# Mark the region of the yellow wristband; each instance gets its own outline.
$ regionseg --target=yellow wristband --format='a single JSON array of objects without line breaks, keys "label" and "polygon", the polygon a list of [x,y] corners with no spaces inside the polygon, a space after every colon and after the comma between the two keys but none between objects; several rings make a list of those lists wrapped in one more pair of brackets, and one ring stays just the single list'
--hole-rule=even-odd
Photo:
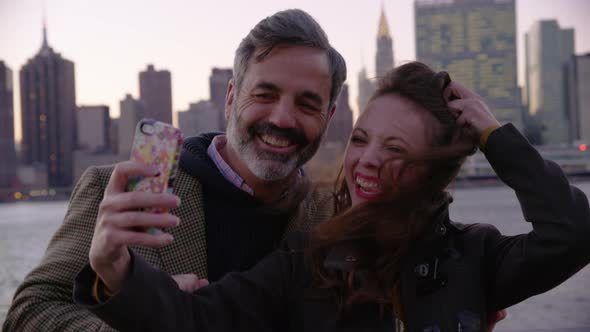
[{"label": "yellow wristband", "polygon": [[484,151],[487,141],[489,137],[492,132],[500,127],[501,126],[494,125],[489,127],[484,130],[480,137],[479,144],[479,149],[482,151]]},{"label": "yellow wristband", "polygon": [[98,294],[98,290],[99,278],[100,277],[96,276],[94,281],[92,287],[91,291],[93,299],[98,303],[102,303],[102,302]]},{"label": "yellow wristband", "polygon": [[[97,303],[101,303],[107,300],[114,295],[112,292],[107,289],[102,281],[97,275],[96,277],[91,290],[91,294],[93,298]],[[102,298],[104,297],[105,299]]]}]

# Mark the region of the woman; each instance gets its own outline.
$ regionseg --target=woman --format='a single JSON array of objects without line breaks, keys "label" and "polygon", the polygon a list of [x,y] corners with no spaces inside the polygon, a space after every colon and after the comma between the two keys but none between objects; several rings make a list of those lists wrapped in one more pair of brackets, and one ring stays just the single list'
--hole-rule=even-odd
[{"label": "woman", "polygon": [[[581,191],[570,185],[557,165],[543,159],[512,125],[500,126],[478,97],[450,79],[446,73],[436,73],[422,63],[412,62],[397,68],[387,75],[356,124],[346,151],[343,172],[335,199],[339,215],[318,226],[309,234],[300,234],[289,239],[283,247],[246,272],[232,274],[192,294],[181,291],[170,276],[151,267],[134,253],[122,279],[125,284],[113,294],[103,294],[99,304],[91,294],[95,273],[88,265],[77,277],[74,298],[113,327],[123,330],[158,331],[284,331],[392,331],[481,331],[488,313],[510,306],[558,285],[590,261],[590,216],[587,199]],[[532,233],[504,237],[493,226],[478,224],[463,225],[449,221],[448,206],[451,201],[445,189],[457,174],[465,158],[474,151],[478,144],[501,179],[516,191],[526,220],[534,224]]]}]

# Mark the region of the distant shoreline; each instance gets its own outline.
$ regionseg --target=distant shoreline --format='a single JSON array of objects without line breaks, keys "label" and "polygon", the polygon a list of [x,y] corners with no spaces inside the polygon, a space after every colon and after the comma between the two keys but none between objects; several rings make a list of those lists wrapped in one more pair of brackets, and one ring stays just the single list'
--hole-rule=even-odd
[{"label": "distant shoreline", "polygon": [[[449,186],[454,189],[471,189],[506,186],[499,178],[493,176],[488,177],[470,178],[458,178]],[[52,202],[65,202],[69,201],[70,195],[63,195],[34,198],[29,197],[25,199],[18,200],[14,199],[8,200],[0,200],[0,204],[4,205],[21,202],[25,203]],[[568,176],[568,180],[573,184],[590,182],[590,176],[586,174],[582,175],[572,175]],[[331,189],[333,186],[333,182],[317,182],[317,185],[321,188]],[[19,190],[18,188],[13,190]]]}]

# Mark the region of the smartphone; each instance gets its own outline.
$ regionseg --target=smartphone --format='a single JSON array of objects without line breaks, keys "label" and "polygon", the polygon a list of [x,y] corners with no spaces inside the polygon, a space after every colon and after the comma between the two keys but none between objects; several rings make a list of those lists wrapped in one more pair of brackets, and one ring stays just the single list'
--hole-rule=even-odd
[{"label": "smartphone", "polygon": [[[130,159],[143,164],[154,167],[159,170],[159,175],[148,177],[139,176],[135,177],[130,177],[126,187],[126,191],[138,191],[158,193],[172,192],[173,181],[176,176],[178,169],[178,162],[183,140],[183,135],[180,129],[176,128],[171,125],[151,119],[143,119],[138,122],[136,128],[131,153]],[[155,213],[166,213],[169,209],[159,208],[145,208],[144,211]],[[161,230],[151,228],[146,231],[152,233],[161,233]]]}]

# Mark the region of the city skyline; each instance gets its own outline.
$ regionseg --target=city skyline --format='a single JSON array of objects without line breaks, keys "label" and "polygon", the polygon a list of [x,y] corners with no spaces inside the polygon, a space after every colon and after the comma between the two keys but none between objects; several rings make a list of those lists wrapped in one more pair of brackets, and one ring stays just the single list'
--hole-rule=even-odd
[{"label": "city skyline", "polygon": [[[187,108],[189,104],[208,97],[208,77],[212,67],[231,68],[234,51],[240,40],[260,19],[282,9],[297,7],[308,11],[323,26],[335,47],[343,54],[348,64],[351,106],[358,112],[355,102],[358,88],[356,78],[362,66],[368,67],[369,77],[374,76],[375,37],[377,33],[382,2],[393,39],[396,64],[415,59],[414,32],[414,12],[412,0],[374,1],[370,5],[329,1],[322,6],[310,1],[255,1],[255,7],[265,10],[254,10],[244,3],[235,3],[222,7],[212,4],[198,5],[180,1],[167,5],[168,15],[160,20],[161,3],[128,2],[108,7],[109,2],[99,4],[48,0],[46,6],[48,26],[48,38],[50,45],[76,64],[76,91],[78,104],[104,104],[110,107],[112,116],[119,117],[118,103],[128,93],[138,98],[137,74],[152,62],[156,67],[172,72],[173,113]],[[20,1],[16,3],[0,0],[0,57],[13,71],[17,71],[40,49],[42,37],[42,7],[40,1]],[[517,5],[517,30],[519,85],[523,83],[524,34],[536,20],[555,18],[562,27],[576,29],[576,55],[590,52],[590,25],[582,15],[590,9],[590,2],[577,0],[562,1],[559,8],[552,8],[551,1],[537,0],[518,0]],[[20,108],[19,94],[15,94],[15,130],[18,141],[21,135]],[[18,89],[19,83],[15,76],[13,84]]]}]

